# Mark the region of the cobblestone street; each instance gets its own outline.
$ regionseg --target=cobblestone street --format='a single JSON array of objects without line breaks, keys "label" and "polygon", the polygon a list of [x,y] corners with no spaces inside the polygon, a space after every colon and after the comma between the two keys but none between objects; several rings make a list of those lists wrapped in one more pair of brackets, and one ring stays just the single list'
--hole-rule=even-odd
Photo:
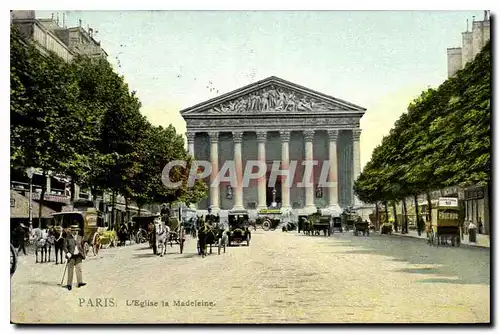
[{"label": "cobblestone street", "polygon": [[[154,256],[146,244],[103,250],[98,257],[90,256],[84,263],[84,280],[89,285],[69,291],[60,286],[64,265],[35,264],[34,256],[20,256],[19,267],[11,279],[11,320],[16,323],[292,323],[329,323],[490,322],[490,249],[473,248],[430,247],[420,240],[374,235],[367,237],[355,237],[352,233],[336,234],[330,238],[299,235],[295,232],[257,231],[253,232],[250,246],[230,247],[225,254],[217,255],[216,248],[213,254],[203,259],[195,254],[195,240],[189,239],[184,255],[179,254],[179,247],[168,248],[166,257]],[[176,306],[175,301],[185,301],[213,302],[213,306]],[[134,300],[145,301],[144,307],[132,305]],[[146,306],[156,302],[159,306]]]}]

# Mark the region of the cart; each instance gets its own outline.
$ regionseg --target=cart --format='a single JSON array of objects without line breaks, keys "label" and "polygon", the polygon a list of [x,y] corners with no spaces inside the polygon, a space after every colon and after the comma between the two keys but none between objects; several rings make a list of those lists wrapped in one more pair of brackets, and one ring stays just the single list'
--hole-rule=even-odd
[{"label": "cart", "polygon": [[100,248],[100,239],[101,239],[97,224],[98,210],[92,207],[87,207],[74,211],[60,212],[52,214],[55,228],[61,228],[65,229],[73,225],[78,225],[80,229],[79,233],[82,238],[85,255],[87,256],[91,247],[94,255],[97,255]]},{"label": "cart", "polygon": [[446,245],[448,240],[450,240],[452,246],[460,246],[461,238],[458,198],[452,198],[440,197],[436,204],[432,209],[432,219],[428,233],[429,244],[437,246],[440,245]]}]

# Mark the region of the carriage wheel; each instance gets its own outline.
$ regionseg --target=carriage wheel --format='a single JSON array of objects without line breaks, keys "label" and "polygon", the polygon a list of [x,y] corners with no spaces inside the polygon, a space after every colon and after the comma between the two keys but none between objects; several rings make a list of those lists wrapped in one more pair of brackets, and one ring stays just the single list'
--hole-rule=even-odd
[{"label": "carriage wheel", "polygon": [[13,245],[11,243],[10,248],[10,275],[12,276],[16,270],[17,268],[17,253]]},{"label": "carriage wheel", "polygon": [[266,221],[265,219],[262,225],[262,227],[264,231],[268,231],[270,229],[271,225],[271,224],[270,220],[266,219]]},{"label": "carriage wheel", "polygon": [[246,242],[247,242],[247,246],[249,246],[250,242],[250,237],[251,236],[247,235]]}]

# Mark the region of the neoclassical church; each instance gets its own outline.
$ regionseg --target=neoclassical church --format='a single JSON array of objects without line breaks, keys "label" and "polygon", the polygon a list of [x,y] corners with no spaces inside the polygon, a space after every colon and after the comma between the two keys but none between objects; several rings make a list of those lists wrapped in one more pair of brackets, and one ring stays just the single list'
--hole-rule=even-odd
[{"label": "neoclassical church", "polygon": [[[207,101],[185,109],[180,112],[187,124],[188,151],[197,160],[211,161],[212,171],[218,171],[228,159],[234,161],[237,180],[236,186],[222,182],[216,187],[210,187],[208,198],[198,203],[198,210],[212,209],[213,213],[235,209],[259,210],[274,207],[297,214],[314,212],[318,207],[339,214],[343,208],[357,204],[352,188],[354,181],[360,173],[360,120],[367,109],[273,76],[227,93]],[[242,175],[248,160],[264,162],[268,168],[264,176],[250,182],[245,188],[242,184]],[[280,170],[289,169],[293,161],[297,161],[294,178],[288,182],[281,176],[273,183],[269,182],[273,161],[280,161]],[[307,187],[298,187],[306,167],[303,162],[316,159],[319,163],[313,167],[312,180]],[[322,187],[320,182],[322,163],[325,159],[330,162],[327,175],[329,187]],[[206,180],[209,187],[217,174],[213,172]]]}]

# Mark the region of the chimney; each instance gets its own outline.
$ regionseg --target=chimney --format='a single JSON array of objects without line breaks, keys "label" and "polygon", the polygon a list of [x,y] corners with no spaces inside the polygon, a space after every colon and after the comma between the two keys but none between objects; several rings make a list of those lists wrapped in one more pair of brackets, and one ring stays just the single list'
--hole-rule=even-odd
[{"label": "chimney", "polygon": [[467,33],[468,31],[468,19],[465,21],[467,21],[466,26],[467,24],[466,31]]},{"label": "chimney", "polygon": [[93,37],[93,29],[91,28],[89,28],[89,33],[90,37]]},{"label": "chimney", "polygon": [[58,26],[59,24],[59,14],[57,11],[56,16],[56,22]]},{"label": "chimney", "polygon": [[51,19],[54,20],[54,13],[51,14]]},{"label": "chimney", "polygon": [[63,13],[62,20],[62,27],[65,28],[66,28],[65,23],[65,13]]},{"label": "chimney", "polygon": [[484,21],[490,20],[489,19],[490,15],[489,11],[490,12],[489,10],[484,10]]},{"label": "chimney", "polygon": [[83,26],[82,25],[82,21],[83,20],[79,19],[79,27]]}]

